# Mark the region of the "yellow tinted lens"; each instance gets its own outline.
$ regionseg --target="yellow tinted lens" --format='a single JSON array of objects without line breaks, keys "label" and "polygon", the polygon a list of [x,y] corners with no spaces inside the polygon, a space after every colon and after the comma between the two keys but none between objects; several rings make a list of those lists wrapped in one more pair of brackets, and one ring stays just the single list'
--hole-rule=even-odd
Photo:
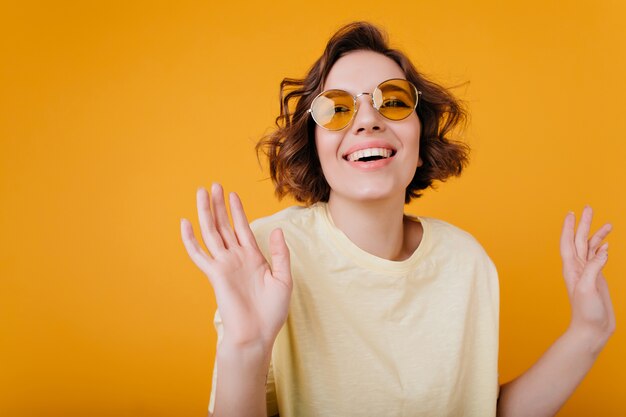
[{"label": "yellow tinted lens", "polygon": [[311,108],[312,116],[316,123],[325,128],[331,130],[339,130],[347,126],[350,122],[354,113],[354,99],[347,92],[340,90],[329,90],[318,96],[313,102]]},{"label": "yellow tinted lens", "polygon": [[416,89],[409,81],[398,79],[386,81],[380,84],[375,91],[373,96],[375,104],[381,114],[391,120],[401,120],[409,116],[416,107],[418,97]]}]

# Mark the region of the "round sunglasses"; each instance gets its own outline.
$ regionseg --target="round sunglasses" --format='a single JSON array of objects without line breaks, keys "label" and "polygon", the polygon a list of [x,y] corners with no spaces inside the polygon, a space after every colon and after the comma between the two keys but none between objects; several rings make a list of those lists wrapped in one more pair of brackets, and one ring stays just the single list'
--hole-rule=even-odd
[{"label": "round sunglasses", "polygon": [[327,90],[315,97],[308,111],[316,123],[322,128],[333,131],[341,130],[350,124],[358,110],[357,105],[357,99],[363,95],[369,95],[371,99],[371,104],[381,115],[390,120],[398,121],[406,118],[415,110],[421,93],[410,81],[402,79],[391,79],[381,82],[372,93],[361,93],[354,96],[344,90],[336,89]]}]

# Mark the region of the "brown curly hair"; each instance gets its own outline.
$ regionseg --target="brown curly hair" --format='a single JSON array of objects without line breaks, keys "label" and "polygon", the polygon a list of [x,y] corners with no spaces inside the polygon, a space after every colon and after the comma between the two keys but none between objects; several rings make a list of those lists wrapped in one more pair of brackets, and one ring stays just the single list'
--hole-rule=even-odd
[{"label": "brown curly hair", "polygon": [[271,180],[275,183],[275,192],[279,199],[290,194],[298,201],[307,204],[313,204],[319,201],[327,202],[330,194],[330,187],[323,175],[315,144],[315,124],[308,112],[312,101],[321,91],[329,71],[337,60],[348,53],[359,50],[375,51],[393,60],[401,67],[407,79],[422,92],[416,111],[422,126],[420,141],[420,156],[423,163],[417,170],[405,193],[405,202],[421,196],[421,191],[432,186],[435,180],[444,181],[451,176],[459,176],[468,162],[469,146],[464,143],[452,140],[448,137],[456,127],[463,126],[466,120],[466,113],[460,101],[443,87],[427,79],[418,72],[405,54],[388,46],[386,35],[374,25],[366,22],[353,22],[339,29],[329,41],[322,56],[313,64],[304,79],[285,78],[280,84],[280,114],[276,119],[277,129],[260,140],[256,146],[257,154],[262,152],[268,156]]}]

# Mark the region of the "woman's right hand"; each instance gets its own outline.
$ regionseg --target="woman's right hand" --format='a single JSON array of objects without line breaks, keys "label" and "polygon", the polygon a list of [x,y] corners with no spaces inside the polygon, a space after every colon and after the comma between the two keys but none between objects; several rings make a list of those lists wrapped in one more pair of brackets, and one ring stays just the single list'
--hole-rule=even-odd
[{"label": "woman's right hand", "polygon": [[235,193],[230,193],[229,197],[233,228],[229,221],[222,188],[219,184],[213,184],[210,197],[206,189],[200,188],[197,192],[197,207],[202,238],[210,253],[203,250],[194,235],[193,229],[188,219],[181,219],[181,233],[183,242],[191,259],[207,276],[214,290],[224,330],[223,339],[228,345],[242,348],[260,344],[270,350],[280,329],[286,320],[292,288],[289,253],[282,231],[278,228],[270,234],[271,269],[258,247],[239,198]]}]

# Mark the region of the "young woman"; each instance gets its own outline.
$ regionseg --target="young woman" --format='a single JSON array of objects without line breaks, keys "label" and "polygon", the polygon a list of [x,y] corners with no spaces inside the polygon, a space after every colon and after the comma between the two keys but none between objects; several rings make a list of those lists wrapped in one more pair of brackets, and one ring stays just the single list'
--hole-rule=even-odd
[{"label": "young woman", "polygon": [[572,212],[565,217],[561,246],[563,270],[572,306],[572,319],[568,330],[530,370],[515,380],[500,387],[497,373],[499,292],[496,268],[473,236],[441,220],[404,215],[404,205],[437,180],[460,174],[467,161],[468,147],[449,138],[451,131],[464,121],[463,109],[448,91],[423,77],[401,52],[390,49],[378,28],[360,21],[339,29],[303,80],[286,79],[281,86],[282,98],[278,129],[258,145],[269,157],[271,175],[279,197],[290,194],[305,205],[289,208],[249,225],[237,194],[230,193],[231,227],[221,186],[214,184],[210,194],[199,188],[197,198],[201,234],[209,254],[200,247],[187,220],[181,222],[182,238],[190,257],[208,277],[214,289],[219,311],[215,318],[218,340],[210,408],[214,416],[367,416],[433,416],[554,415],[578,385],[613,332],[615,323],[607,286],[601,272],[607,258],[607,244],[601,244],[612,226],[605,225],[589,239],[592,210],[586,207],[577,230]]}]

